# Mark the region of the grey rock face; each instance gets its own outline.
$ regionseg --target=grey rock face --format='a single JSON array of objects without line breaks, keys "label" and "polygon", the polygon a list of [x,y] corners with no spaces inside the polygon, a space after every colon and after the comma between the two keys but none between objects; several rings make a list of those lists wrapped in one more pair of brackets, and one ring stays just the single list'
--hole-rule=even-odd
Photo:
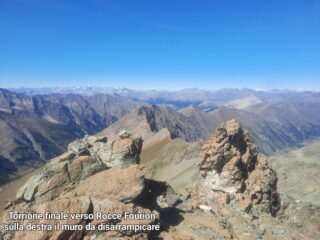
[{"label": "grey rock face", "polygon": [[92,145],[91,144],[90,138],[89,140],[87,136],[82,139],[78,140],[77,140],[69,144],[68,149],[68,151],[72,152],[77,156],[89,156],[90,154],[89,149]]},{"label": "grey rock face", "polygon": [[99,159],[105,163],[107,167],[118,167],[122,168],[130,166],[128,165],[139,163],[140,159],[139,156],[141,152],[142,148],[142,138],[134,136],[125,132],[119,135],[120,139],[105,144],[98,142],[93,145],[93,151]]},{"label": "grey rock face", "polygon": [[27,183],[25,185],[20,188],[16,195],[16,199],[19,200],[23,200],[27,202],[31,201],[33,199],[34,195],[36,192],[39,184],[44,181],[47,177],[44,173],[43,175],[38,175],[31,177]]}]

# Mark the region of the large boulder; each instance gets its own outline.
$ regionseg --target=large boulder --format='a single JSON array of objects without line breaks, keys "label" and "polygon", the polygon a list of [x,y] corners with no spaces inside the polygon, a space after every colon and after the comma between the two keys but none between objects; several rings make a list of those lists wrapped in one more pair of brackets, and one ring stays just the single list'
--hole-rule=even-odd
[{"label": "large boulder", "polygon": [[124,131],[119,134],[118,140],[112,141],[105,144],[97,142],[93,146],[93,151],[100,160],[104,162],[107,167],[117,167],[124,168],[130,166],[128,165],[139,163],[140,159],[140,155],[142,148],[142,139],[137,136],[133,136],[129,133]]}]

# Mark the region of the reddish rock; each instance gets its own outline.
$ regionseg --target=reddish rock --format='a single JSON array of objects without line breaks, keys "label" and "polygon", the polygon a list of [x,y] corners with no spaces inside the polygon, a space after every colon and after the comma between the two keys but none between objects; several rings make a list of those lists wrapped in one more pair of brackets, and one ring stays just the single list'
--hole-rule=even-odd
[{"label": "reddish rock", "polygon": [[116,200],[122,202],[129,202],[136,198],[140,194],[144,188],[144,175],[137,165],[133,165],[129,167],[124,169],[118,169],[116,168],[101,172],[94,175],[81,182],[77,188],[75,189],[75,193],[79,196],[88,196],[99,199],[103,199],[107,198],[112,200]]},{"label": "reddish rock", "polygon": [[272,169],[264,158],[258,156],[256,145],[252,143],[251,139],[248,133],[243,130],[238,122],[234,120],[230,120],[220,126],[211,138],[203,145],[199,163],[200,177],[199,181],[195,189],[196,193],[195,195],[204,201],[215,201],[219,203],[227,203],[232,199],[247,199],[246,204],[242,203],[240,205],[244,204],[243,208],[246,212],[250,211],[252,204],[258,206],[256,209],[268,212],[275,213],[279,207],[279,203],[276,185],[277,181],[276,172]]},{"label": "reddish rock", "polygon": [[[44,213],[47,212],[58,213],[63,212],[71,214],[74,213],[89,213],[91,207],[91,203],[89,198],[77,198],[69,199],[65,198],[44,203],[29,210],[30,212],[35,211],[38,213],[46,214]],[[26,239],[40,240],[53,239],[81,239],[85,231],[72,231],[60,230],[58,231],[18,231],[15,235],[15,239],[19,240]],[[66,220],[59,220],[60,226],[65,225],[80,225],[84,226],[87,220],[81,219],[70,219],[70,218]],[[35,224],[42,224],[53,225],[55,221],[43,219],[44,220],[30,221],[24,221],[23,224],[26,225],[30,223]]]}]

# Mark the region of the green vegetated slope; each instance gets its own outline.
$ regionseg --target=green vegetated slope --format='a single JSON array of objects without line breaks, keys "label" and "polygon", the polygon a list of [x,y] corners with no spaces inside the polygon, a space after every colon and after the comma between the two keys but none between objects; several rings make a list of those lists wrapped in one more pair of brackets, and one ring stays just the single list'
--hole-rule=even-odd
[{"label": "green vegetated slope", "polygon": [[181,188],[190,187],[194,185],[196,181],[195,180],[198,172],[197,164],[199,160],[200,144],[198,143],[190,143],[186,142],[181,139],[176,139],[172,140],[169,138],[163,138],[144,148],[141,155],[141,162],[146,168],[147,177],[162,181],[167,181],[177,192]]},{"label": "green vegetated slope", "polygon": [[288,196],[293,198],[299,201],[299,200],[314,203],[312,204],[320,205],[320,140],[312,143],[308,144],[301,148],[296,150],[293,150],[287,153],[270,157],[269,160],[278,173],[279,180],[278,185],[279,191],[284,193]]}]

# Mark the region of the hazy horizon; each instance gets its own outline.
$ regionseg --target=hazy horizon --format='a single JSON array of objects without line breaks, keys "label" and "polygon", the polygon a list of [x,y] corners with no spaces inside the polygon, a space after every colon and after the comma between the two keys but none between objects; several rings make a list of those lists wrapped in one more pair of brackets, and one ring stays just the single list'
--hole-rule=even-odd
[{"label": "hazy horizon", "polygon": [[320,44],[320,1],[289,0],[281,1],[239,1],[235,0],[227,1],[154,1],[104,0],[87,1],[54,0],[37,1],[10,0],[0,2],[0,87],[34,87],[78,85],[94,85],[149,89],[177,89],[195,87],[206,89],[233,88],[249,87],[255,89],[320,89]]},{"label": "hazy horizon", "polygon": [[50,90],[59,89],[69,90],[74,89],[83,89],[88,88],[97,89],[99,88],[113,90],[124,90],[126,89],[134,91],[159,91],[172,92],[188,90],[197,90],[213,92],[223,90],[248,90],[266,92],[284,92],[288,91],[297,92],[320,92],[320,90],[319,89],[297,88],[276,88],[264,89],[260,88],[240,87],[226,87],[207,89],[199,87],[189,87],[173,89],[157,88],[130,88],[125,86],[121,87],[108,86],[90,85],[72,85],[74,86],[68,85],[70,86],[56,86],[30,87],[20,86],[14,87],[4,87],[0,86],[0,89],[5,89],[13,91],[16,90],[42,90],[46,89]]}]

